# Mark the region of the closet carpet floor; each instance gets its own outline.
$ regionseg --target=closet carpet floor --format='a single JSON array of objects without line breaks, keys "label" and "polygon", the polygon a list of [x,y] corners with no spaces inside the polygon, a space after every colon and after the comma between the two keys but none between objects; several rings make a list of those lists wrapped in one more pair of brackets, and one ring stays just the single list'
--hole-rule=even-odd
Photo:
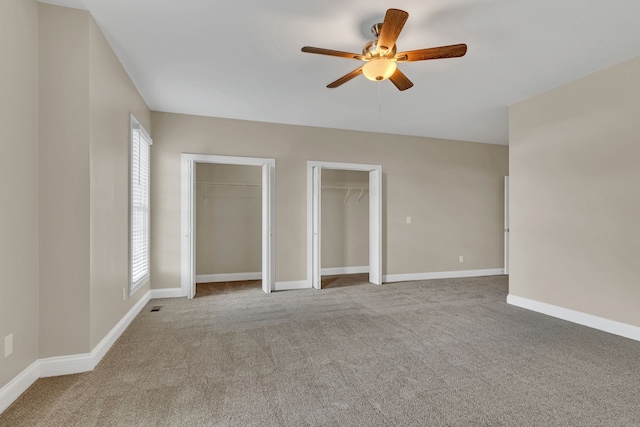
[{"label": "closet carpet floor", "polygon": [[[504,276],[407,282],[377,286],[366,283],[366,275],[324,278],[325,289],[262,293],[258,282],[199,286],[197,298],[152,300],[136,318],[93,372],[41,379],[0,416],[1,426],[640,426],[640,343],[505,304],[509,279]],[[159,312],[150,312],[151,306],[163,306]]]}]

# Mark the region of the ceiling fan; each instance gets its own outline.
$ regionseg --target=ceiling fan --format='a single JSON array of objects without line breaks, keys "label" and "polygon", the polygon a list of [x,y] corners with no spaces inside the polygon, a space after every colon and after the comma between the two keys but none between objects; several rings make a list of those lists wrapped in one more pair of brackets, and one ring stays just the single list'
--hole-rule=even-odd
[{"label": "ceiling fan", "polygon": [[436,59],[460,57],[464,56],[467,50],[466,44],[460,44],[401,52],[397,53],[396,41],[409,15],[406,11],[395,9],[388,9],[383,22],[373,25],[371,29],[376,39],[367,43],[360,54],[339,51],[306,46],[302,48],[302,52],[312,53],[354,59],[367,62],[364,65],[329,84],[327,88],[336,88],[361,74],[365,75],[369,80],[380,81],[388,79],[401,91],[411,88],[413,84],[397,66],[397,62],[409,62]]}]

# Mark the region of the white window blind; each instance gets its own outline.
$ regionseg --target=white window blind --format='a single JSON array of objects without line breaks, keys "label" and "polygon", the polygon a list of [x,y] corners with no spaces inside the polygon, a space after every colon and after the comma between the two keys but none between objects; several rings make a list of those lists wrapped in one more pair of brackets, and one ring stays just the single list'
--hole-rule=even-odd
[{"label": "white window blind", "polygon": [[148,134],[132,115],[131,122],[131,149],[130,192],[130,296],[149,280],[149,260],[150,256],[149,245],[150,163],[150,148],[152,141]]}]

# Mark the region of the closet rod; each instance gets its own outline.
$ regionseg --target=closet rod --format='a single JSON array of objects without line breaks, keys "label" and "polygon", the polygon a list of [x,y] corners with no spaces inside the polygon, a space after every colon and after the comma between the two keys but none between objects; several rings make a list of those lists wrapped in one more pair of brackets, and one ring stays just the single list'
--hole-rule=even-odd
[{"label": "closet rod", "polygon": [[322,186],[323,190],[327,189],[328,190],[350,190],[348,191],[354,190],[358,190],[365,191],[369,189],[367,187],[357,186]]},{"label": "closet rod", "polygon": [[207,186],[211,185],[216,186],[239,187],[259,187],[263,186],[261,184],[243,183],[236,183],[214,182],[196,182],[196,184],[202,184]]}]

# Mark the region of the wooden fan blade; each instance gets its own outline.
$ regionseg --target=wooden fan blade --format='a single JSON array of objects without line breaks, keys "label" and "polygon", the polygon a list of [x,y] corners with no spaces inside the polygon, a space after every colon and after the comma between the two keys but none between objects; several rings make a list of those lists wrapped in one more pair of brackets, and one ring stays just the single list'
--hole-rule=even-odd
[{"label": "wooden fan blade", "polygon": [[302,52],[319,54],[344,58],[360,60],[365,60],[364,56],[359,54],[339,51],[320,48],[306,46],[301,49]]},{"label": "wooden fan blade", "polygon": [[359,75],[362,74],[362,67],[359,68],[349,73],[333,82],[328,85],[327,84],[327,88],[336,88],[349,81]]},{"label": "wooden fan blade", "polygon": [[397,68],[393,75],[389,78],[396,87],[401,91],[403,91],[413,87],[413,84],[399,68]]},{"label": "wooden fan blade", "polygon": [[377,48],[383,54],[387,51],[392,50],[401,31],[409,15],[407,12],[397,9],[389,9],[386,13],[378,39]]},{"label": "wooden fan blade", "polygon": [[454,45],[446,46],[401,52],[396,55],[396,61],[401,62],[406,62],[426,60],[460,57],[465,55],[467,51],[467,44],[458,44]]}]

